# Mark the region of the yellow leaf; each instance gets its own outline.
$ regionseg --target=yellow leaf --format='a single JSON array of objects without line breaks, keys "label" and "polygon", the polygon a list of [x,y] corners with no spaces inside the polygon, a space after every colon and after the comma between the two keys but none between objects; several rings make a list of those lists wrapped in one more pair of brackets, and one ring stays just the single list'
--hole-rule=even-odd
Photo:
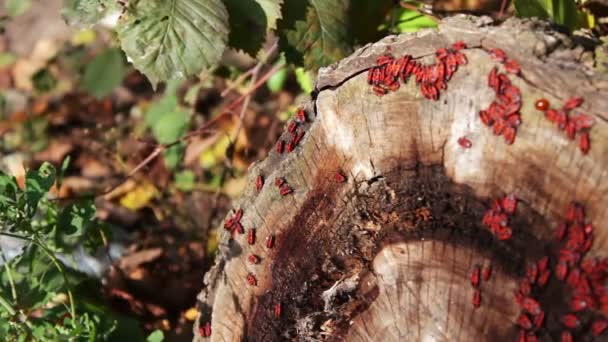
[{"label": "yellow leaf", "polygon": [[211,255],[216,252],[218,246],[217,231],[218,230],[213,230],[209,232],[208,237],[206,249],[207,249],[207,255]]},{"label": "yellow leaf", "polygon": [[96,33],[95,30],[91,29],[83,29],[73,34],[71,38],[71,43],[76,46],[83,45],[87,45],[95,41],[96,37]]},{"label": "yellow leaf", "polygon": [[125,207],[131,210],[135,211],[140,209],[148,205],[150,201],[157,197],[159,195],[159,191],[149,182],[145,182],[145,183],[137,185],[134,189],[130,191],[126,194],[120,199],[120,204]]},{"label": "yellow leaf", "polygon": [[198,312],[196,308],[194,307],[190,307],[184,314],[184,318],[189,321],[193,321],[196,319]]}]

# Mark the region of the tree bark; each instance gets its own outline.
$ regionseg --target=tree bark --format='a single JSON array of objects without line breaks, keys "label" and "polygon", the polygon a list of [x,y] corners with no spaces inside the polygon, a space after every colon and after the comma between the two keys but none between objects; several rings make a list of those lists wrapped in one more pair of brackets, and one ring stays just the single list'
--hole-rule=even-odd
[{"label": "tree bark", "polygon": [[[244,210],[241,222],[246,230],[256,229],[256,244],[248,245],[247,234],[233,236],[222,229],[221,248],[214,267],[205,277],[204,288],[198,298],[200,316],[195,329],[195,340],[202,340],[197,327],[211,321],[212,341],[346,340],[351,341],[491,341],[516,340],[518,332],[515,323],[521,309],[512,297],[528,263],[549,254],[554,268],[557,250],[553,231],[571,200],[584,204],[588,220],[594,223],[594,243],[586,257],[606,257],[608,242],[608,78],[593,72],[593,54],[541,21],[512,19],[498,26],[485,17],[458,16],[442,20],[439,29],[388,37],[364,47],[342,61],[320,71],[311,101],[303,105],[307,112],[306,134],[293,153],[281,154],[273,151],[249,170],[249,186],[235,206]],[[377,57],[388,52],[397,57],[406,54],[431,64],[436,50],[463,39],[468,64],[460,67],[437,102],[423,98],[413,79],[383,97],[376,97],[367,81],[367,70],[375,65]],[[480,121],[478,113],[496,98],[487,81],[491,68],[503,68],[486,51],[498,46],[521,65],[521,75],[509,77],[522,92],[522,122],[513,145],[508,145]],[[596,119],[590,131],[591,149],[586,155],[535,107],[535,100],[545,98],[558,109],[571,96],[581,96],[585,100],[580,110]],[[536,333],[543,340],[558,340],[561,332],[560,316],[567,312],[568,290],[552,277],[547,290],[538,295],[546,315],[544,327]],[[511,193],[519,199],[517,210],[510,222],[514,235],[507,241],[499,241],[480,221],[493,199]],[[481,283],[481,307],[474,309],[469,273],[476,264],[493,266],[491,279]],[[274,180],[283,177],[295,192],[281,197]],[[468,150],[456,142],[465,135],[473,144]],[[266,181],[260,193],[253,185],[260,174]],[[261,262],[255,266],[246,260],[251,253],[260,256]],[[276,239],[273,249],[265,248],[265,239],[272,235]],[[575,337],[588,338],[588,329],[574,331]],[[251,287],[246,280],[249,273],[256,276],[257,284]],[[341,184],[335,178],[338,171],[347,177]],[[282,311],[278,317],[274,310],[280,302]],[[287,141],[290,135],[287,131],[282,138]]]}]

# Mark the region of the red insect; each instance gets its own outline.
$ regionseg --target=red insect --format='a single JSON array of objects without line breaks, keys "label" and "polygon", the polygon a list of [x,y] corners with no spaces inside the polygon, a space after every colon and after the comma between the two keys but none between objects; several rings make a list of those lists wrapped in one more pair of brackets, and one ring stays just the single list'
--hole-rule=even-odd
[{"label": "red insect", "polygon": [[297,133],[294,137],[293,140],[296,145],[301,141],[305,134],[305,132],[301,132]]},{"label": "red insect", "polygon": [[555,274],[557,279],[562,280],[564,280],[565,279],[568,272],[568,266],[566,262],[560,260],[557,264],[556,267]]},{"label": "red insect", "polygon": [[257,284],[257,280],[255,276],[251,273],[249,273],[246,278],[247,283],[251,286],[256,286]]},{"label": "red insect", "polygon": [[573,342],[573,337],[570,331],[566,330],[563,330],[561,336],[561,342]]},{"label": "red insect", "polygon": [[541,111],[545,111],[548,109],[549,109],[550,104],[549,101],[543,98],[539,99],[535,102],[535,107],[536,109]]},{"label": "red insect", "polygon": [[[519,284],[519,292],[525,296],[526,296],[530,295],[531,291],[531,285],[528,279],[526,278],[525,278],[521,280]],[[522,298],[522,302],[523,304],[523,300]]]},{"label": "red insect", "polygon": [[492,125],[494,121],[491,117],[489,113],[490,112],[484,111],[486,110],[481,110],[479,113],[480,118],[483,124],[487,126],[491,126]]},{"label": "red insect", "polygon": [[242,234],[244,233],[244,229],[241,223],[240,222],[236,222],[234,225],[233,232],[238,232],[236,233]]},{"label": "red insect", "polygon": [[260,258],[257,255],[251,254],[248,257],[248,261],[252,264],[257,264],[260,262]]},{"label": "red insect", "polygon": [[274,247],[274,243],[275,239],[273,235],[271,235],[266,238],[266,246],[268,249],[272,249]]},{"label": "red insect", "polygon": [[293,190],[290,186],[285,184],[286,185],[281,186],[279,191],[281,196],[285,196],[292,193],[293,191]]},{"label": "red insect", "polygon": [[292,133],[295,132],[296,129],[298,125],[299,124],[295,121],[291,121],[289,125],[288,126],[288,132]]},{"label": "red insect", "polygon": [[280,318],[282,313],[282,307],[281,303],[277,303],[275,306],[274,313],[275,311],[275,316],[278,318]]},{"label": "red insect", "polygon": [[211,326],[210,322],[207,322],[203,325],[205,326],[199,325],[199,333],[201,336],[202,337],[210,337],[211,335]]},{"label": "red insect", "polygon": [[522,304],[523,308],[531,314],[534,315],[538,315],[542,311],[541,308],[540,304],[534,299],[530,297],[526,297],[525,299],[524,297]]},{"label": "red insect", "polygon": [[546,313],[542,312],[541,313],[535,316],[534,319],[534,325],[536,329],[540,329],[542,326],[544,322],[545,314]]},{"label": "red insect", "polygon": [[590,144],[589,133],[587,132],[585,132],[581,134],[579,140],[579,148],[583,154],[587,154],[589,152],[590,148]]},{"label": "red insect", "polygon": [[547,269],[542,271],[541,272],[538,279],[537,284],[540,288],[544,287],[547,284],[551,274],[551,271]]},{"label": "red insect", "polygon": [[556,227],[554,235],[557,241],[562,241],[565,236],[567,232],[567,226],[565,223],[561,223]]},{"label": "red insect", "polygon": [[283,140],[279,140],[276,145],[276,149],[277,153],[282,154],[284,150],[285,144],[285,142]]},{"label": "red insect", "polygon": [[566,328],[574,329],[578,327],[580,323],[576,315],[572,314],[567,314],[563,316],[562,316],[560,320],[563,326],[568,327]]},{"label": "red insect", "polygon": [[306,121],[305,113],[304,109],[300,107],[300,108],[297,109],[296,113],[296,117],[297,121],[302,123]]},{"label": "red insect", "polygon": [[527,342],[526,335],[526,331],[522,329],[520,329],[518,335],[517,342]]},{"label": "red insect", "polygon": [[518,62],[517,62],[513,60],[509,59],[504,65],[506,71],[513,74],[518,74],[521,72],[521,68]]},{"label": "red insect", "polygon": [[482,277],[484,281],[488,281],[491,277],[492,271],[492,266],[493,265],[489,264],[485,266],[484,267],[482,271]]},{"label": "red insect", "polygon": [[471,270],[469,275],[470,281],[472,286],[476,288],[479,286],[480,280],[480,271],[481,273],[480,267],[479,265],[475,265],[472,270]]},{"label": "red insect", "polygon": [[578,268],[573,268],[569,273],[568,277],[567,278],[567,282],[572,288],[576,288],[579,284],[581,278],[580,271]]},{"label": "red insect", "polygon": [[593,336],[597,337],[603,334],[608,328],[608,320],[604,319],[599,319],[595,321],[594,321],[591,328]]},{"label": "red insect", "polygon": [[257,192],[261,191],[262,188],[264,184],[264,177],[262,175],[258,175],[257,179],[256,177],[255,187]]},{"label": "red insect", "polygon": [[585,298],[575,297],[574,296],[571,300],[570,307],[574,312],[578,312],[583,310],[587,308],[588,306],[588,304]]},{"label": "red insect", "polygon": [[464,137],[459,137],[457,141],[460,146],[467,149],[472,147],[472,143],[468,138]]},{"label": "red insect", "polygon": [[295,144],[293,140],[287,143],[287,148],[286,148],[288,153],[292,152],[295,148]]},{"label": "red insect", "polygon": [[569,111],[578,107],[584,102],[584,99],[581,97],[572,97],[566,101],[562,108],[565,111]]},{"label": "red insect", "polygon": [[548,256],[544,256],[537,262],[538,268],[541,272],[547,270],[549,259],[549,257]]},{"label": "red insect", "polygon": [[502,49],[498,48],[495,48],[488,51],[490,55],[491,58],[500,63],[504,63],[505,62],[507,58],[506,54]]},{"label": "red insect", "polygon": [[513,194],[510,194],[503,197],[502,202],[502,207],[506,213],[510,214],[514,214],[516,210],[517,206],[517,200]]},{"label": "red insect", "polygon": [[339,171],[337,171],[334,176],[336,182],[339,183],[344,183],[346,180],[346,176],[344,175]]},{"label": "red insect", "polygon": [[284,184],[285,184],[285,180],[281,177],[277,177],[275,180],[275,186],[280,187]]},{"label": "red insect", "polygon": [[465,42],[463,41],[456,41],[452,46],[452,50],[458,51],[463,49],[467,48],[467,46]]},{"label": "red insect", "polygon": [[251,245],[255,244],[256,236],[255,229],[249,229],[248,233],[248,237],[247,240],[249,245]]},{"label": "red insect", "polygon": [[577,115],[572,117],[571,120],[573,121],[575,125],[576,131],[580,131],[583,129],[588,129],[594,126],[595,122],[595,119],[591,116],[584,114],[579,114]]},{"label": "red insect", "polygon": [[517,320],[517,325],[526,330],[530,330],[533,326],[533,324],[529,317],[524,313],[521,313]]},{"label": "red insect", "polygon": [[526,336],[526,342],[538,342],[538,338],[534,332],[528,332],[528,334]]},{"label": "red insect", "polygon": [[472,303],[474,307],[475,308],[479,308],[481,303],[481,291],[478,289],[477,288],[474,292],[472,299]]},{"label": "red insect", "polygon": [[532,262],[529,262],[527,266],[526,273],[527,279],[531,282],[529,283],[534,284],[536,282],[538,274],[538,269],[536,263]]},{"label": "red insect", "polygon": [[512,145],[514,143],[516,134],[516,128],[514,127],[507,127],[505,128],[504,129],[504,140],[508,145]]},{"label": "red insect", "polygon": [[512,234],[512,229],[509,227],[501,227],[497,232],[496,236],[499,240],[503,241],[508,240],[511,238]]},{"label": "red insect", "polygon": [[372,89],[375,95],[380,97],[388,93],[388,90],[379,86],[375,85]]}]

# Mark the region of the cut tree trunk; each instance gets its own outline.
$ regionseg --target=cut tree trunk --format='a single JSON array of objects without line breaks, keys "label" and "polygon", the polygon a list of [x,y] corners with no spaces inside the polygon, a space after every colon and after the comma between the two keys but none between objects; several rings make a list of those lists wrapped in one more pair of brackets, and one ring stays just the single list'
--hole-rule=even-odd
[{"label": "cut tree trunk", "polygon": [[[199,329],[210,323],[213,341],[345,340],[350,341],[515,341],[521,332],[516,323],[522,308],[513,297],[526,273],[526,265],[548,255],[551,274],[545,287],[533,284],[531,297],[539,302],[546,317],[540,328],[529,332],[544,340],[559,340],[563,329],[560,317],[570,311],[574,287],[555,277],[560,248],[565,248],[554,239],[554,229],[564,219],[568,205],[575,200],[586,208],[586,222],[593,222],[592,245],[585,258],[608,256],[608,78],[593,73],[593,54],[541,21],[511,19],[497,26],[487,18],[457,16],[443,20],[438,29],[387,37],[379,42],[364,47],[342,61],[320,71],[311,101],[304,105],[308,121],[297,129],[306,134],[292,153],[272,152],[249,170],[249,186],[235,207],[244,210],[241,221],[246,233],[233,235],[221,228],[220,251],[214,268],[205,276],[204,288],[198,298],[199,318],[195,328],[195,340],[203,340]],[[367,71],[376,65],[376,58],[387,53],[397,57],[408,54],[425,64],[433,63],[436,49],[449,47],[456,41],[465,41],[468,64],[460,66],[437,102],[423,98],[414,78],[402,84],[400,89],[378,98],[367,81]],[[522,123],[511,146],[480,121],[479,111],[488,107],[497,95],[488,86],[488,75],[494,66],[504,73],[504,66],[492,59],[487,50],[498,47],[521,65],[521,75],[507,74],[522,95]],[[583,105],[573,113],[585,112],[596,120],[590,131],[591,147],[587,155],[534,106],[538,98],[546,98],[555,109],[575,95],[584,98]],[[501,241],[481,222],[493,199],[512,193],[519,201],[515,213],[508,216],[513,237]],[[589,339],[591,322],[604,316],[607,308],[598,301],[579,314],[580,328],[571,330],[575,338]],[[479,309],[472,304],[475,289],[468,278],[476,265],[493,267],[492,276],[479,285],[481,300]],[[282,197],[274,181],[282,177],[294,192]],[[263,176],[266,182],[258,193],[254,187],[257,176]],[[246,239],[250,230],[255,228],[256,242],[251,246]],[[466,136],[473,145],[465,149],[457,141]],[[267,248],[264,241],[272,235],[275,239],[273,248]],[[247,261],[252,253],[261,258],[258,265]],[[255,275],[256,285],[248,284],[247,275]],[[347,177],[343,183],[336,178],[337,171]],[[286,131],[281,139],[289,141],[292,135]],[[571,262],[571,271],[580,264]],[[280,303],[281,314],[274,312]]]}]

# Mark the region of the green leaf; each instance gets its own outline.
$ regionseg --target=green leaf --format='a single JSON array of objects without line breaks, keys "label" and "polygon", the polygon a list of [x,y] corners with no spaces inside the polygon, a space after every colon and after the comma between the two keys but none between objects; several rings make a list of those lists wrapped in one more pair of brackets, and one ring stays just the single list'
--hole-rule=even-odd
[{"label": "green leaf", "polygon": [[[288,13],[284,13],[285,19],[282,24],[285,30],[281,30],[281,45],[288,61],[294,64],[301,64],[308,69],[314,70],[342,59],[352,51],[353,38],[349,33],[348,13],[349,9],[349,0],[311,0],[306,12],[306,17],[301,20],[296,12],[302,6],[301,1],[295,0],[293,4],[291,2],[285,6]],[[289,26],[292,21],[294,26]]]},{"label": "green leaf", "polygon": [[175,174],[175,185],[179,190],[184,191],[191,191],[194,187],[195,183],[195,179],[196,177],[193,171],[189,170],[185,170],[183,171]]},{"label": "green leaf", "polygon": [[553,5],[552,0],[514,0],[514,5],[516,12],[517,16],[522,17],[528,17],[549,18],[554,9],[552,9]]},{"label": "green leaf", "polygon": [[200,73],[204,69],[212,66],[220,61],[228,36],[228,15],[225,7],[221,0],[141,0],[131,3],[129,12],[117,26],[118,37],[125,52],[132,60],[135,67],[147,76],[150,81],[154,86],[160,81],[181,78]]},{"label": "green leaf", "polygon": [[580,23],[579,19],[581,11],[578,10],[575,0],[515,0],[514,4],[517,16],[524,17],[535,17],[549,19],[556,23],[567,27],[572,30],[578,28]]},{"label": "green leaf", "polygon": [[110,94],[112,90],[121,84],[125,76],[126,70],[123,54],[119,49],[113,48],[109,48],[98,54],[86,67],[82,81],[83,88],[90,93],[98,98],[102,98]]},{"label": "green leaf", "polygon": [[227,9],[229,14],[230,32],[229,39],[229,45],[234,48],[243,50],[250,55],[255,57],[265,40],[268,31],[276,28],[276,21],[281,18],[281,5],[284,0],[224,0]]},{"label": "green leaf", "polygon": [[276,93],[282,90],[284,86],[285,82],[287,78],[287,72],[286,68],[282,68],[278,71],[275,74],[269,78],[266,84],[269,89],[272,93]]},{"label": "green leaf", "polygon": [[32,76],[32,80],[35,90],[41,93],[45,93],[50,91],[54,89],[57,85],[58,81],[55,77],[47,68],[43,68],[37,72]]},{"label": "green leaf", "polygon": [[437,27],[437,23],[429,17],[416,11],[401,8],[397,10],[396,17],[396,24],[395,29],[396,33],[413,32],[419,31],[420,29],[427,28],[433,28]]},{"label": "green leaf", "polygon": [[158,330],[158,329],[153,332],[146,338],[146,342],[160,342],[164,341],[164,334],[162,330]]},{"label": "green leaf", "polygon": [[553,7],[554,11],[553,16],[553,20],[558,24],[563,25],[567,27],[571,30],[576,29],[578,24],[578,14],[579,12],[576,4],[574,0],[553,0]]},{"label": "green leaf", "polygon": [[37,171],[30,170],[26,173],[25,186],[25,197],[32,213],[37,207],[38,202],[45,196],[55,182],[55,176],[56,172],[54,167],[50,163],[44,162]]},{"label": "green leaf", "polygon": [[6,0],[5,7],[6,10],[8,14],[12,17],[16,17],[21,15],[25,13],[31,6],[31,0]]},{"label": "green leaf", "polygon": [[301,68],[296,68],[295,71],[296,79],[302,90],[306,93],[311,93],[314,89],[313,78],[305,69],[300,67]]},{"label": "green leaf", "polygon": [[82,26],[95,24],[100,20],[108,13],[110,9],[115,8],[116,2],[115,0],[63,0],[63,7],[61,13],[65,21],[70,25],[77,25]]}]

